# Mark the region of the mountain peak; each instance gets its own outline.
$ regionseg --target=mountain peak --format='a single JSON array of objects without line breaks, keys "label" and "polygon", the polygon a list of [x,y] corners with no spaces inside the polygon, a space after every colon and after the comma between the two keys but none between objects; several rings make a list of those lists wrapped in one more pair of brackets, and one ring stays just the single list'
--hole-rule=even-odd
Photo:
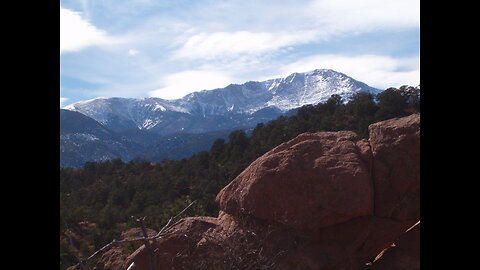
[{"label": "mountain peak", "polygon": [[[284,113],[290,110],[309,104],[315,104],[326,101],[333,94],[339,95],[346,100],[355,93],[363,91],[377,94],[380,90],[369,86],[342,73],[329,69],[316,69],[301,73],[295,72],[283,78],[277,78],[264,81],[249,81],[242,84],[230,84],[223,88],[193,92],[179,99],[171,100],[166,100],[159,98],[108,98],[102,97],[75,103],[64,107],[66,109],[80,112],[115,130],[121,130],[129,128],[150,129],[170,128],[174,131],[177,125],[180,130],[194,131],[192,130],[206,131],[200,127],[187,119],[209,119],[213,122],[218,121],[222,123],[212,130],[217,130],[234,125],[245,125],[246,121],[234,122],[234,118],[241,119],[250,117],[257,112],[267,108],[273,109],[273,111]],[[182,121],[187,123],[178,124]]]}]

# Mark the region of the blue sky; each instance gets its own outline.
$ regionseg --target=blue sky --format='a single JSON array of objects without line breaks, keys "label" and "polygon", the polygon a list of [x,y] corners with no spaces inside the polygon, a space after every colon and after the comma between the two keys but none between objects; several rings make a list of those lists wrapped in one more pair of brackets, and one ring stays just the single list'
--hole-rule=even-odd
[{"label": "blue sky", "polygon": [[60,0],[60,7],[60,89],[60,105],[64,106],[78,101],[100,97],[158,97],[168,99],[179,98],[194,91],[224,87],[231,83],[242,83],[253,80],[262,80],[286,76],[294,72],[303,72],[319,68],[333,69],[378,88],[398,87],[402,85],[418,85],[420,81],[419,67],[420,27],[420,0],[234,0],[230,1],[196,0]]}]

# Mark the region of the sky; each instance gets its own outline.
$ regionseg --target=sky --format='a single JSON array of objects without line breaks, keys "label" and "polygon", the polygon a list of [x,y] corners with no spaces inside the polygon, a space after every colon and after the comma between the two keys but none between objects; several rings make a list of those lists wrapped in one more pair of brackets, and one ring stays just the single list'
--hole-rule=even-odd
[{"label": "sky", "polygon": [[420,0],[188,0],[60,0],[60,107],[76,102],[101,97],[120,97],[133,98],[156,97],[167,99],[178,99],[191,92],[225,87],[232,83],[241,83],[285,77],[295,72],[304,72],[316,69],[332,69],[377,88],[399,87],[403,85],[417,86],[420,82]]}]

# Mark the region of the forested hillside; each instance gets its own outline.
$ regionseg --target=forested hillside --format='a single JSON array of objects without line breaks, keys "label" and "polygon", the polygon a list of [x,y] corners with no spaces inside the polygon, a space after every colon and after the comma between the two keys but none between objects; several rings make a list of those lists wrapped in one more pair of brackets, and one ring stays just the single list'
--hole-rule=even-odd
[{"label": "forested hillside", "polygon": [[[282,116],[266,124],[258,124],[249,137],[242,131],[234,131],[230,133],[228,143],[223,139],[216,140],[208,151],[201,152],[187,159],[157,163],[135,161],[124,163],[120,159],[99,163],[88,163],[81,169],[60,168],[60,233],[80,222],[95,223],[84,237],[89,244],[82,247],[82,254],[87,255],[120,235],[121,231],[136,226],[131,217],[147,216],[146,223],[147,227],[158,230],[174,215],[183,209],[190,201],[197,200],[196,204],[188,210],[187,216],[211,216],[217,214],[218,208],[214,201],[216,194],[252,162],[261,155],[281,143],[291,139],[302,133],[307,132],[350,130],[362,137],[368,137],[368,125],[375,122],[420,112],[420,88],[403,86],[398,89],[390,88],[375,96],[371,94],[360,92],[345,103],[339,95],[334,95],[324,103],[313,106],[309,105],[300,108],[294,116]],[[61,242],[61,270],[77,262],[65,244]]]}]

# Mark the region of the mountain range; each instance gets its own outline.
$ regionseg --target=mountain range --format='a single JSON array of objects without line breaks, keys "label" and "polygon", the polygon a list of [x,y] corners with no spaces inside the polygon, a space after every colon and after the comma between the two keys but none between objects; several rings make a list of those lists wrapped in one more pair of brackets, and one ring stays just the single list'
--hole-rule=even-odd
[{"label": "mountain range", "polygon": [[60,162],[62,167],[81,167],[86,161],[100,161],[117,158],[127,161],[136,158],[140,158],[151,161],[160,161],[164,159],[179,159],[188,157],[200,151],[209,149],[213,141],[218,138],[228,139],[228,134],[235,129],[248,129],[261,122],[267,122],[281,115],[290,114],[300,107],[309,104],[315,104],[326,101],[333,94],[340,95],[345,101],[357,92],[380,93],[380,89],[371,87],[344,74],[328,69],[318,69],[304,73],[294,73],[284,78],[277,78],[259,82],[252,81],[241,84],[231,84],[224,88],[194,92],[179,99],[169,100],[158,98],[99,98],[73,103],[60,110]]}]

